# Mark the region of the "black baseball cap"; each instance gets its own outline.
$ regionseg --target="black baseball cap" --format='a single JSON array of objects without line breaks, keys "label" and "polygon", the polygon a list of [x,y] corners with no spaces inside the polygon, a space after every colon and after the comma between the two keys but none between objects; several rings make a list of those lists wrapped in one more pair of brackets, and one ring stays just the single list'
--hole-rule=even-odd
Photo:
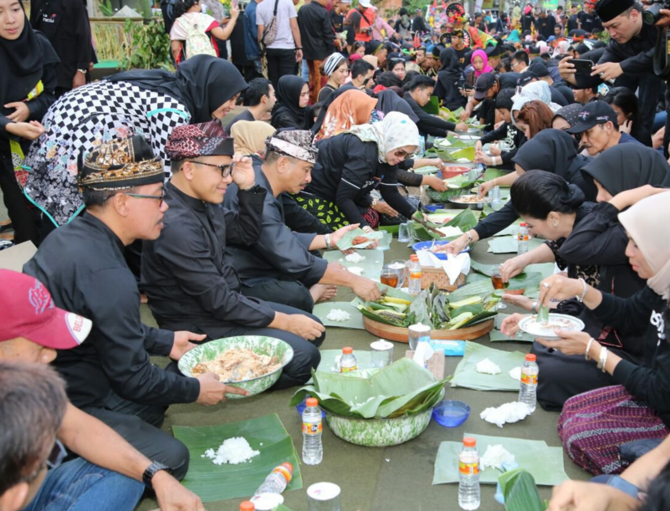
[{"label": "black baseball cap", "polygon": [[489,89],[494,86],[497,80],[494,74],[490,73],[484,73],[478,77],[475,86],[475,92],[473,96],[475,100],[480,101],[486,99],[486,95]]},{"label": "black baseball cap", "polygon": [[565,131],[571,134],[580,134],[590,129],[599,124],[603,124],[610,121],[617,124],[617,116],[613,109],[608,104],[603,101],[595,101],[587,103],[577,114],[575,125]]},{"label": "black baseball cap", "polygon": [[534,73],[530,71],[524,71],[519,77],[517,80],[517,85],[519,86],[523,86],[538,78],[538,76]]},{"label": "black baseball cap", "polygon": [[551,75],[546,65],[538,60],[535,60],[529,64],[529,71],[531,72],[539,78]]}]

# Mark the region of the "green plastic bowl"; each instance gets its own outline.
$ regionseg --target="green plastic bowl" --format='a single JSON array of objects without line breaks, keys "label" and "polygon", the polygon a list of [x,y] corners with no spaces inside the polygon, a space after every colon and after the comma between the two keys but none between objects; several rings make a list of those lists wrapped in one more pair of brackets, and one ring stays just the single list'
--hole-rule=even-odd
[{"label": "green plastic bowl", "polygon": [[281,367],[271,373],[255,378],[226,384],[246,390],[250,393],[246,396],[234,394],[227,394],[227,399],[241,399],[262,393],[276,383],[280,376],[283,369],[292,359],[294,355],[292,347],[286,342],[276,338],[261,336],[239,336],[209,341],[191,350],[182,356],[178,364],[180,371],[186,376],[193,376],[192,371],[193,367],[200,362],[212,360],[220,354],[233,349],[248,349],[260,355],[277,356],[281,363]]}]

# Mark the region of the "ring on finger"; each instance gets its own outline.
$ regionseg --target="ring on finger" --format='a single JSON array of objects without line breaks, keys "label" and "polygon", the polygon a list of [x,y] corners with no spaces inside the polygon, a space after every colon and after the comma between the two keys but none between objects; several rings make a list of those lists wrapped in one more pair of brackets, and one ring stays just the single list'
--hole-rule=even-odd
[{"label": "ring on finger", "polygon": [[550,287],[549,283],[545,283],[547,282],[543,283],[543,286],[547,289],[551,288]]}]

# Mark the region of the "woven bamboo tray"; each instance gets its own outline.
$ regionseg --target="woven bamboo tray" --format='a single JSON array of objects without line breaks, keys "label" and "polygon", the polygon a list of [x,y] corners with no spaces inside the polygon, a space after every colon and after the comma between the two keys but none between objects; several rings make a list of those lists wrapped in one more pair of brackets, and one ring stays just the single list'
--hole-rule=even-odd
[{"label": "woven bamboo tray", "polygon": [[434,282],[439,289],[449,291],[453,291],[460,287],[465,283],[466,277],[463,273],[461,273],[454,284],[450,284],[449,278],[442,268],[422,267],[422,280],[421,285],[422,289],[427,289]]},{"label": "woven bamboo tray", "polygon": [[[495,319],[491,319],[469,327],[453,330],[431,330],[431,339],[438,340],[474,340],[489,333],[493,328]],[[385,324],[375,321],[364,316],[363,321],[364,328],[369,332],[374,335],[381,338],[398,342],[408,343],[408,328],[399,327]]]}]

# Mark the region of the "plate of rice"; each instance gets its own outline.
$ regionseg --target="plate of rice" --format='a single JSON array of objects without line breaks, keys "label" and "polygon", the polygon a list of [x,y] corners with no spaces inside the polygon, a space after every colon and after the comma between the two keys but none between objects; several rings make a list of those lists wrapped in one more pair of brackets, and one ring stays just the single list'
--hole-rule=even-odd
[{"label": "plate of rice", "polygon": [[537,315],[532,315],[524,317],[519,323],[519,328],[523,331],[535,337],[551,340],[561,339],[556,335],[555,330],[582,331],[585,327],[584,322],[579,319],[569,315],[553,313],[549,313],[549,320],[545,323],[540,322]]}]

